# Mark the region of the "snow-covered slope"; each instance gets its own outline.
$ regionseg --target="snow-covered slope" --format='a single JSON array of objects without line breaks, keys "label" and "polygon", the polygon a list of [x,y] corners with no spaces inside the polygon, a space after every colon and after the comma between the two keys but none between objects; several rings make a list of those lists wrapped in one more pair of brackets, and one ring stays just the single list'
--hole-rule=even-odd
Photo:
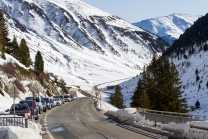
[{"label": "snow-covered slope", "polygon": [[45,71],[53,73],[62,77],[65,79],[68,85],[79,85],[88,89],[97,84],[111,80],[124,78],[134,76],[139,73],[143,66],[143,65],[148,64],[154,52],[163,52],[169,45],[160,38],[133,25],[113,15],[109,14],[78,0],[67,0],[63,1],[57,0],[0,0],[0,7],[5,11],[11,40],[14,34],[20,42],[20,38],[25,38],[30,48],[31,56],[33,61],[35,55],[38,50],[42,53],[45,63]]},{"label": "snow-covered slope", "polygon": [[154,18],[149,19],[138,22],[133,24],[139,27],[148,31],[161,37],[171,45],[172,45],[176,38],[177,39],[178,39],[180,35],[184,33],[186,29],[190,27],[200,16],[191,15],[185,14],[175,14],[175,13],[168,16],[165,16]]},{"label": "snow-covered slope", "polygon": [[[202,50],[198,49],[201,47],[198,47],[194,46],[195,50],[195,53],[189,56],[187,60],[183,57],[183,55],[179,56],[179,60],[177,55],[175,54],[172,55],[172,59],[174,62],[179,72],[180,77],[183,85],[182,89],[184,92],[182,96],[184,98],[186,98],[188,105],[190,109],[195,107],[195,104],[197,100],[200,102],[200,107],[202,108],[192,111],[191,112],[191,113],[203,115],[206,115],[207,120],[208,118],[208,106],[207,108],[208,102],[208,88],[206,85],[208,82],[208,72],[207,70],[208,66],[207,59],[208,61],[208,56],[207,51]],[[121,93],[122,92],[125,98],[125,103],[127,107],[130,107],[130,102],[131,102],[130,98],[131,98],[136,87],[139,79],[139,76],[138,76],[126,81],[119,84],[122,89]],[[196,68],[198,71],[199,80],[197,82],[196,79]],[[188,55],[188,51],[186,51],[187,56]],[[204,43],[200,45],[204,46]],[[114,93],[114,89],[113,91],[110,93]],[[208,40],[206,43],[208,44]]]}]

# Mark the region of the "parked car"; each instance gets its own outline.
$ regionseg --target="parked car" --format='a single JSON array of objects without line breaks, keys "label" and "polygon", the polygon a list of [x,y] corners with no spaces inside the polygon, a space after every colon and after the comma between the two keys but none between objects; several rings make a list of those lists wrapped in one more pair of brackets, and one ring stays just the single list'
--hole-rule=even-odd
[{"label": "parked car", "polygon": [[41,100],[43,107],[43,112],[46,112],[47,110],[47,108],[46,101],[44,101],[43,99]]},{"label": "parked car", "polygon": [[66,103],[67,101],[70,102],[71,101],[70,94],[64,94],[64,99]]},{"label": "parked car", "polygon": [[61,99],[63,105],[65,102],[64,95],[60,95],[60,99]]},{"label": "parked car", "polygon": [[37,105],[39,108],[39,112],[40,114],[43,113],[43,107],[42,103],[41,98],[40,96],[35,96],[37,97],[26,97],[25,100],[35,100],[37,104]]},{"label": "parked car", "polygon": [[25,117],[25,114],[27,114],[29,119],[33,118],[32,117],[31,111],[28,105],[27,104],[23,104],[17,103],[19,104],[12,104],[12,105],[9,111],[11,115],[12,114],[16,114],[16,115]]},{"label": "parked car", "polygon": [[55,107],[56,105],[54,101],[54,98],[50,98],[50,102],[52,105],[50,106]]},{"label": "parked car", "polygon": [[42,100],[46,101],[46,105],[47,109],[51,109],[52,108],[52,104],[54,104],[49,100],[51,99],[47,97],[43,97],[45,98],[42,98]]},{"label": "parked car", "polygon": [[[30,108],[32,115],[33,117],[34,115],[35,120],[38,120],[39,118],[39,109],[37,105],[36,101],[30,100],[22,100],[18,103],[22,104],[27,103],[27,104]],[[34,103],[33,105],[31,104]]]},{"label": "parked car", "polygon": [[74,97],[75,96],[71,95],[70,96],[71,101],[74,101]]},{"label": "parked car", "polygon": [[54,98],[54,102],[56,103],[57,107],[58,105],[61,106],[62,102],[60,98]]}]

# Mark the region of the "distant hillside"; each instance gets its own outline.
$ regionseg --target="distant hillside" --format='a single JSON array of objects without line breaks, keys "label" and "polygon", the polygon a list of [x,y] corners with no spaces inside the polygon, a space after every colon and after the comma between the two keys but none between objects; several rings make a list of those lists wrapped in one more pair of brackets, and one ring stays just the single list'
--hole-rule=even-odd
[{"label": "distant hillside", "polygon": [[[188,29],[180,36],[178,40],[177,40],[173,43],[172,47],[171,47],[163,54],[168,55],[170,55],[172,53],[177,53],[177,55],[180,54],[185,54],[185,50],[195,51],[189,49],[194,47],[194,44],[197,47],[202,47],[202,44],[206,42],[208,39],[208,14],[206,14],[206,15],[200,18]],[[190,53],[192,53],[191,51]]]},{"label": "distant hillside", "polygon": [[173,44],[175,40],[179,38],[180,35],[184,33],[184,31],[192,25],[200,16],[197,16],[185,14],[175,14],[175,13],[168,16],[165,16],[144,20],[140,22],[134,23],[133,24],[141,28],[159,36],[162,38],[171,45]]}]

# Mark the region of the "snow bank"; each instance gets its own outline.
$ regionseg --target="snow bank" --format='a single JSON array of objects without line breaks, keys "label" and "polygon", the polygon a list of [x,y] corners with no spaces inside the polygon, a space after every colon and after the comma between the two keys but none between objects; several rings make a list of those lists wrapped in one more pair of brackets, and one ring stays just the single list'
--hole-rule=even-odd
[{"label": "snow bank", "polygon": [[125,110],[120,109],[119,110],[113,111],[108,110],[108,114],[112,116],[121,122],[135,124],[133,125],[138,125],[144,127],[162,131],[169,131],[169,135],[173,137],[181,138],[194,139],[208,139],[208,131],[206,130],[198,129],[193,127],[208,128],[208,121],[195,121],[184,123],[177,124],[172,122],[171,122],[168,124],[156,123],[157,126],[155,127],[155,121],[145,120],[145,116],[141,116],[138,112],[135,112],[135,109],[123,109]]},{"label": "snow bank", "polygon": [[39,128],[38,128],[37,124],[33,123],[34,122],[29,122],[29,126],[28,128],[24,128],[17,126],[0,126],[0,138],[7,139],[42,139],[42,137],[40,133],[41,133],[41,129]]},{"label": "snow bank", "polygon": [[144,120],[144,117],[143,117],[138,113],[134,111],[134,114],[132,114],[132,110],[127,109],[126,111],[125,109],[123,110],[109,111],[108,110],[108,114],[114,117],[118,120],[122,122],[130,122],[134,123],[132,122],[137,121]]}]

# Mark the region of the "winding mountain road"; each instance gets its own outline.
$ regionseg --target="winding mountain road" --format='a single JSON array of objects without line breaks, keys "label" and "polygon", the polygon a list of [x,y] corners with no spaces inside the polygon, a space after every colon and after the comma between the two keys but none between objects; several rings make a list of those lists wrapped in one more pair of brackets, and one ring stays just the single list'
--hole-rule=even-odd
[{"label": "winding mountain road", "polygon": [[116,124],[112,122],[109,122],[108,117],[107,117],[96,110],[95,111],[94,104],[94,100],[93,100],[89,98],[76,98],[75,101],[67,103],[61,106],[54,108],[45,115],[45,125],[43,125],[43,131],[45,131],[45,134],[43,134],[43,139],[143,139],[156,138],[158,137],[152,136],[148,136],[148,133],[142,134],[137,133],[139,132],[134,132],[121,127]]}]

